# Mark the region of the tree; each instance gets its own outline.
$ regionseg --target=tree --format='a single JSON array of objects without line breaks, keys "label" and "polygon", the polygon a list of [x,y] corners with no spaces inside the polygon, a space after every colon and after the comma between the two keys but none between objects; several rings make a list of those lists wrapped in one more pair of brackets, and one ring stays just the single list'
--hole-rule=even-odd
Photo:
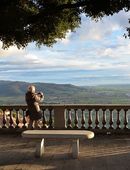
[{"label": "tree", "polygon": [[[0,24],[1,22],[0,31],[0,39],[3,43],[3,48],[7,48],[10,46],[15,45],[19,48],[27,46],[31,42],[35,42],[39,46],[43,44],[49,46],[53,45],[58,39],[64,38],[66,34],[69,30],[74,31],[75,28],[80,26],[81,20],[81,13],[85,13],[86,17],[90,17],[93,19],[97,20],[105,16],[112,15],[122,10],[129,11],[130,9],[130,0],[0,0]],[[130,28],[127,28],[128,34],[127,36],[130,37]],[[130,19],[129,22],[130,24]]]}]

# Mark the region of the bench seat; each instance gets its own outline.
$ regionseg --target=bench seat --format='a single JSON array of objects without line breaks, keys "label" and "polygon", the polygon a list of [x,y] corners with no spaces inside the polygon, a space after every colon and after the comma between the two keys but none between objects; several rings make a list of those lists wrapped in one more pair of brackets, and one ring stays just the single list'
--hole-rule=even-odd
[{"label": "bench seat", "polygon": [[92,131],[82,130],[27,130],[22,133],[22,137],[27,138],[33,138],[40,139],[38,138],[42,139],[41,143],[39,144],[37,144],[36,149],[35,156],[40,157],[42,157],[44,154],[44,139],[71,139],[72,141],[72,154],[73,158],[78,158],[79,152],[79,139],[92,139],[94,137],[94,133]]}]

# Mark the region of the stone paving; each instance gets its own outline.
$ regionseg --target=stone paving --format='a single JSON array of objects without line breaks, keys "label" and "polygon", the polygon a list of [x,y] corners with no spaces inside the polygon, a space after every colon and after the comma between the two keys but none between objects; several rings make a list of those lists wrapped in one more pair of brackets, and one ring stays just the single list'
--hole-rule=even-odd
[{"label": "stone paving", "polygon": [[121,135],[115,136],[105,135],[107,136],[100,135],[96,136],[93,140],[82,140],[80,143],[80,154],[78,159],[72,159],[71,154],[71,149],[70,142],[66,141],[53,140],[49,140],[45,142],[46,147],[45,154],[43,158],[34,158],[35,144],[40,141],[38,140],[23,139],[20,135],[0,135],[0,170],[130,170],[130,135]]}]

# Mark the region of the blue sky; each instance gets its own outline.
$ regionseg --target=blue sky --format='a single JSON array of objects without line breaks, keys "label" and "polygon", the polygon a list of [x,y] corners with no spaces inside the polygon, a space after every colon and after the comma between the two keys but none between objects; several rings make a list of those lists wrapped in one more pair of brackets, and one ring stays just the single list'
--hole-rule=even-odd
[{"label": "blue sky", "polygon": [[[75,29],[75,32],[68,31],[65,39],[60,40],[50,48],[43,46],[39,49],[34,43],[29,44],[25,49],[18,50],[16,47],[11,47],[7,50],[0,49],[0,80],[11,80],[18,81],[37,82],[41,82],[67,84],[82,85],[80,86],[88,85],[111,84],[130,84],[130,39],[126,39],[122,36],[126,32],[126,28],[128,25],[128,19],[130,15],[130,12],[121,11],[119,13],[109,17],[105,17],[98,22],[93,21],[89,18],[87,18],[82,14],[82,23],[80,28]],[[0,46],[2,46],[1,42]]]}]

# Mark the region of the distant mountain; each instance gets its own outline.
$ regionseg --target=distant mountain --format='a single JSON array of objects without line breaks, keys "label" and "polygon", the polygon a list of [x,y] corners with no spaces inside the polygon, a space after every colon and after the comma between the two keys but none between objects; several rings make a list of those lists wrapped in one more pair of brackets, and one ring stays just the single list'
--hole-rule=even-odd
[{"label": "distant mountain", "polygon": [[25,99],[24,97],[27,90],[27,87],[32,84],[36,86],[36,90],[38,91],[42,91],[44,93],[45,97],[45,102],[46,100],[49,104],[51,102],[55,103],[59,103],[63,100],[61,98],[64,96],[69,98],[69,97],[79,91],[81,92],[85,90],[86,91],[84,88],[76,86],[69,84],[60,84],[46,83],[34,82],[36,83],[31,83],[19,81],[6,81],[0,80],[0,103],[4,104],[3,103],[5,102],[10,104],[19,103],[25,103],[24,99]]},{"label": "distant mountain", "polygon": [[27,90],[27,87],[31,84],[35,85],[36,87],[37,92],[40,91],[44,92],[45,98],[44,103],[71,103],[69,104],[75,103],[80,104],[82,103],[87,104],[91,103],[94,104],[98,103],[102,104],[106,103],[113,104],[119,103],[118,104],[130,103],[130,85],[111,85],[91,86],[82,87],[80,86],[76,86],[69,84],[63,84],[43,83],[39,82],[31,83],[19,81],[5,81],[1,80],[0,83],[0,104],[25,104],[25,94]]},{"label": "distant mountain", "polygon": [[54,94],[59,93],[59,94],[63,93],[67,94],[65,93],[71,94],[69,93],[74,93],[79,90],[84,90],[84,88],[76,86],[69,84],[57,84],[47,83],[43,83],[37,82],[39,83],[34,82],[36,83],[31,83],[19,81],[2,81],[1,79],[0,84],[0,95],[3,96],[12,96],[10,95],[15,96],[24,95],[27,90],[27,87],[32,84],[36,86],[36,90],[38,91],[42,91],[47,94]]},{"label": "distant mountain", "polygon": [[11,81],[0,81],[0,95],[1,97],[14,96],[24,95],[25,91],[26,91],[27,87],[29,84],[25,82]]}]

